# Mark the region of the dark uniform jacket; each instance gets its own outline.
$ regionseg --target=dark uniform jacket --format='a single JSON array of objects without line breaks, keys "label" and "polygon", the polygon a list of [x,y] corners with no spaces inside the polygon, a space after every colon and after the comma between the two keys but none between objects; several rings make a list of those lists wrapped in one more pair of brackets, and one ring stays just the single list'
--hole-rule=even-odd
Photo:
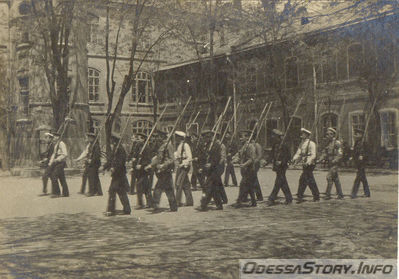
[{"label": "dark uniform jacket", "polygon": [[47,147],[46,151],[41,154],[42,157],[44,161],[43,162],[41,165],[41,167],[47,167],[52,154],[53,154],[55,145],[55,142],[51,141],[47,146]]},{"label": "dark uniform jacket", "polygon": [[[291,156],[290,151],[287,145],[285,144],[284,143],[279,151],[280,143],[281,142],[277,142],[273,144],[271,152],[272,161],[273,165],[273,169],[274,171],[285,170],[288,168],[288,163],[290,160]],[[277,160],[278,161],[282,163],[280,165],[276,164]]]},{"label": "dark uniform jacket", "polygon": [[241,168],[241,174],[243,175],[247,175],[254,174],[255,172],[256,152],[256,148],[254,144],[252,143],[248,143],[250,144],[245,143],[243,147],[241,148],[240,153],[240,161],[241,165],[245,165]]},{"label": "dark uniform jacket", "polygon": [[[152,158],[151,164],[152,168],[156,173],[157,175],[166,173],[170,173],[173,171],[174,167],[174,154],[173,147],[171,143],[165,144],[167,143],[163,143],[159,148],[157,154],[154,158]],[[158,167],[162,165],[164,165],[163,166],[162,170]]]},{"label": "dark uniform jacket", "polygon": [[117,150],[113,150],[113,156],[104,166],[105,171],[107,169],[114,168],[114,172],[110,175],[113,177],[116,177],[125,175],[126,173],[126,168],[125,164],[126,164],[127,155],[125,150],[122,145],[119,145],[118,149]]},{"label": "dark uniform jacket", "polygon": [[[366,164],[367,160],[366,152],[366,144],[362,143],[362,140],[360,139],[355,142],[353,150],[353,154],[352,156],[356,167],[359,168],[364,168]],[[363,156],[363,160],[361,160],[360,161],[359,156]]]},{"label": "dark uniform jacket", "polygon": [[136,162],[132,164],[136,167],[137,165],[138,164],[142,166],[140,170],[138,170],[135,168],[134,171],[138,173],[136,174],[141,177],[148,174],[148,172],[144,170],[145,166],[151,164],[151,160],[153,156],[153,152],[150,145],[147,145],[142,154],[140,156],[140,152],[144,144],[144,142],[142,142],[138,144],[138,148],[139,146],[135,159],[136,157]]},{"label": "dark uniform jacket", "polygon": [[101,149],[99,144],[98,141],[95,144],[90,146],[89,150],[89,154],[88,159],[89,159],[88,164],[88,166],[92,167],[96,167],[99,168],[101,164]]}]

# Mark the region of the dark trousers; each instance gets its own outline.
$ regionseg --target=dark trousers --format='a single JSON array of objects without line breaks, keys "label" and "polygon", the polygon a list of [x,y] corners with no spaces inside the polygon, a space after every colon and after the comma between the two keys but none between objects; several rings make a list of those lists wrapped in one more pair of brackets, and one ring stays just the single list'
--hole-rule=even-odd
[{"label": "dark trousers", "polygon": [[[89,185],[89,194],[95,195],[95,194],[99,195],[103,195],[101,184],[99,177],[99,173],[98,168],[100,167],[94,166],[88,166],[87,169],[87,177]],[[84,192],[85,191],[81,192],[84,193]]]},{"label": "dark trousers", "polygon": [[220,188],[224,188],[221,179],[220,174],[216,172],[212,173],[210,173],[207,178],[204,185],[203,196],[201,200],[201,207],[202,209],[206,209],[208,205],[212,198],[213,198],[217,208],[223,208]]},{"label": "dark trousers", "polygon": [[65,176],[64,169],[67,163],[63,162],[57,162],[52,167],[53,169],[50,176],[52,184],[52,194],[56,195],[60,195],[60,190],[58,180],[60,181],[62,189],[62,195],[66,197],[69,196],[69,191]]},{"label": "dark trousers", "polygon": [[292,196],[286,177],[286,169],[276,170],[276,177],[274,187],[269,197],[269,201],[274,202],[276,199],[280,189],[283,191],[286,201],[287,202],[292,202]]},{"label": "dark trousers", "polygon": [[362,182],[365,196],[370,197],[370,191],[367,179],[366,177],[365,168],[358,168],[355,180],[354,182],[351,196],[354,198],[357,196],[358,191],[360,184],[360,182]]},{"label": "dark trousers", "polygon": [[189,167],[179,167],[176,172],[176,180],[175,184],[176,188],[176,198],[178,206],[182,205],[182,195],[183,191],[186,198],[186,205],[189,206],[193,206],[193,199],[191,189],[191,185],[188,177]]},{"label": "dark trousers", "polygon": [[191,184],[194,189],[198,188],[197,187],[197,179],[199,183],[201,188],[203,188],[204,183],[205,179],[203,174],[201,173],[199,173],[198,167],[193,167],[193,170],[191,178]]},{"label": "dark trousers", "polygon": [[233,184],[236,186],[237,186],[237,181],[235,173],[234,166],[231,161],[228,161],[226,165],[225,172],[224,181],[224,185],[227,186],[229,185],[229,178],[231,174]]},{"label": "dark trousers", "polygon": [[255,191],[256,177],[256,173],[254,172],[249,172],[245,173],[241,172],[242,176],[242,178],[240,182],[239,197],[238,195],[237,203],[240,203],[247,198],[248,193],[251,199],[251,204],[256,206]]},{"label": "dark trousers", "polygon": [[258,201],[262,201],[263,200],[263,196],[260,185],[257,174],[256,173],[255,179],[255,183],[254,187],[255,186],[254,190],[256,197]]},{"label": "dark trousers", "polygon": [[153,200],[152,196],[151,191],[150,179],[148,174],[146,174],[139,177],[137,177],[137,196],[138,206],[144,206],[143,199],[143,195],[145,196],[146,200],[146,204],[149,208],[153,206]]},{"label": "dark trousers", "polygon": [[343,198],[342,186],[341,185],[338,174],[338,168],[337,166],[333,166],[329,168],[327,176],[327,182],[326,195],[328,198],[331,194],[332,187],[333,183],[335,184],[337,193],[339,198]]},{"label": "dark trousers", "polygon": [[47,189],[48,181],[51,177],[52,168],[49,166],[47,166],[42,177],[43,188],[42,191],[45,195],[47,193]]},{"label": "dark trousers", "polygon": [[125,213],[130,213],[131,211],[129,200],[127,195],[128,185],[128,181],[126,176],[125,174],[117,177],[112,177],[111,182],[111,184],[108,191],[109,195],[107,209],[108,212],[115,213],[116,195],[117,193],[123,207],[124,214]]},{"label": "dark trousers", "polygon": [[135,172],[134,173],[134,169],[131,174],[130,190],[129,192],[130,194],[134,194],[135,192],[136,186],[137,188],[137,176]]},{"label": "dark trousers", "polygon": [[315,200],[319,200],[319,192],[313,173],[315,166],[313,165],[309,166],[303,167],[303,171],[300,177],[299,182],[298,192],[297,195],[299,199],[303,199],[304,193],[307,186],[309,186],[310,189],[312,193],[314,201]]},{"label": "dark trousers", "polygon": [[154,191],[154,208],[159,208],[160,199],[163,191],[166,195],[168,199],[169,204],[171,211],[177,211],[177,204],[174,192],[173,185],[173,181],[172,174],[169,172],[165,173],[163,173],[158,175],[158,180],[155,186]]},{"label": "dark trousers", "polygon": [[[82,195],[85,191],[88,178],[88,166],[85,166],[82,176],[82,181],[80,193],[82,193]],[[90,190],[89,191],[90,193]]]}]

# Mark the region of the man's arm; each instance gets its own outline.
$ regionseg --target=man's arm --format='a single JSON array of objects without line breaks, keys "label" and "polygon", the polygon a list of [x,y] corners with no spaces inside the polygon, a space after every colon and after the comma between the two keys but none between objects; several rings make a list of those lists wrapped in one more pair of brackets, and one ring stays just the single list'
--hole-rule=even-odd
[{"label": "man's arm", "polygon": [[309,165],[313,163],[315,161],[317,153],[316,155],[316,144],[314,142],[310,141],[309,146],[309,151],[307,151],[311,154],[307,157],[307,159],[306,163]]},{"label": "man's arm", "polygon": [[65,160],[68,155],[66,146],[64,142],[60,141],[58,146],[58,150],[55,150],[56,153],[57,151],[56,157],[54,161],[60,162],[64,160]]},{"label": "man's arm", "polygon": [[184,166],[189,166],[191,161],[192,161],[192,154],[191,149],[189,145],[190,144],[184,143],[184,150],[186,157],[183,161],[184,162],[182,162]]}]

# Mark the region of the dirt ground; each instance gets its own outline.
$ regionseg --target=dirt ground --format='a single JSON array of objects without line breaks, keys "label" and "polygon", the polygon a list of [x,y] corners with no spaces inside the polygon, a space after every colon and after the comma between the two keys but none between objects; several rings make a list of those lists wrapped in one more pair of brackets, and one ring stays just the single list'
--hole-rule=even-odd
[{"label": "dirt ground", "polygon": [[[0,177],[0,278],[238,278],[238,258],[397,258],[397,236],[398,176],[394,173],[375,173],[368,177],[371,188],[372,198],[365,198],[322,201],[317,203],[309,202],[298,204],[267,207],[265,202],[259,202],[256,208],[247,207],[236,209],[226,204],[224,211],[197,212],[193,207],[183,207],[176,213],[168,212],[166,195],[162,196],[161,206],[166,210],[156,214],[149,210],[133,210],[130,216],[103,217],[102,213],[105,209],[107,201],[107,189],[111,178],[107,175],[101,177],[104,197],[89,197],[76,194],[80,188],[80,177],[68,177],[71,197],[54,199],[37,196],[41,191],[41,178]],[[265,198],[270,194],[274,181],[274,173],[267,169],[261,169],[259,176]],[[354,173],[346,172],[340,175],[344,193],[349,195],[354,178]],[[292,192],[296,193],[300,170],[289,170],[287,177]],[[324,192],[326,185],[325,171],[316,171],[315,175],[320,191]],[[238,187],[226,187],[230,205],[238,195]],[[202,192],[196,191],[194,195],[195,206],[199,205]],[[136,196],[129,196],[133,209],[136,202]],[[122,209],[118,201],[117,208]]]}]

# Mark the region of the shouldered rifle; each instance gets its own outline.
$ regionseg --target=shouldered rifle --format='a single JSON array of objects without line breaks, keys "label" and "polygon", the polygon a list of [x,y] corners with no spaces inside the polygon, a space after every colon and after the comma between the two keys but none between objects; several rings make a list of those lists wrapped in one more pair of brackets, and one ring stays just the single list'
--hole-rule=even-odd
[{"label": "shouldered rifle", "polygon": [[157,126],[160,122],[168,106],[167,103],[165,107],[166,108],[164,108],[156,122],[153,126],[150,133],[147,137],[146,140],[140,150],[138,157],[139,157],[138,160],[137,164],[141,164],[140,163],[142,156],[142,155],[150,140]]},{"label": "shouldered rifle", "polygon": [[364,144],[366,136],[366,135],[368,128],[370,119],[374,109],[377,101],[378,99],[376,96],[375,99],[371,108],[368,116],[367,119],[365,126],[365,129],[364,129],[361,141],[362,144]]},{"label": "shouldered rifle", "polygon": [[210,145],[208,149],[208,152],[210,152],[216,139],[217,133],[217,132],[219,129],[220,125],[222,121],[222,119],[226,113],[231,100],[231,96],[230,96],[225,106],[223,113],[220,115],[219,120],[216,124],[213,131],[214,131],[214,134]]},{"label": "shouldered rifle", "polygon": [[[192,97],[190,96],[183,109],[176,120],[174,125],[172,129],[169,133],[167,138],[164,143],[162,143],[161,147],[164,146],[164,150],[162,151],[160,155],[163,157],[159,158],[158,156],[159,154],[153,158],[153,162],[152,165],[163,164],[164,157],[166,152],[168,152],[168,146],[171,139],[173,135],[177,128],[178,123],[179,123],[183,116],[186,109],[187,109],[188,105],[191,101]],[[162,170],[158,170],[157,173],[158,173]]]},{"label": "shouldered rifle", "polygon": [[258,138],[260,130],[261,130],[265,119],[267,119],[267,117],[272,106],[273,102],[271,102],[269,107],[268,108],[266,113],[263,118],[264,119],[259,119],[260,125],[258,129],[258,133],[256,134],[255,141],[256,142]]},{"label": "shouldered rifle", "polygon": [[[226,135],[230,125],[234,118],[234,113],[231,118],[229,120],[226,127],[224,132],[223,133],[221,140],[222,143]],[[237,111],[239,107],[241,103],[241,102],[238,102],[236,109]]]}]

